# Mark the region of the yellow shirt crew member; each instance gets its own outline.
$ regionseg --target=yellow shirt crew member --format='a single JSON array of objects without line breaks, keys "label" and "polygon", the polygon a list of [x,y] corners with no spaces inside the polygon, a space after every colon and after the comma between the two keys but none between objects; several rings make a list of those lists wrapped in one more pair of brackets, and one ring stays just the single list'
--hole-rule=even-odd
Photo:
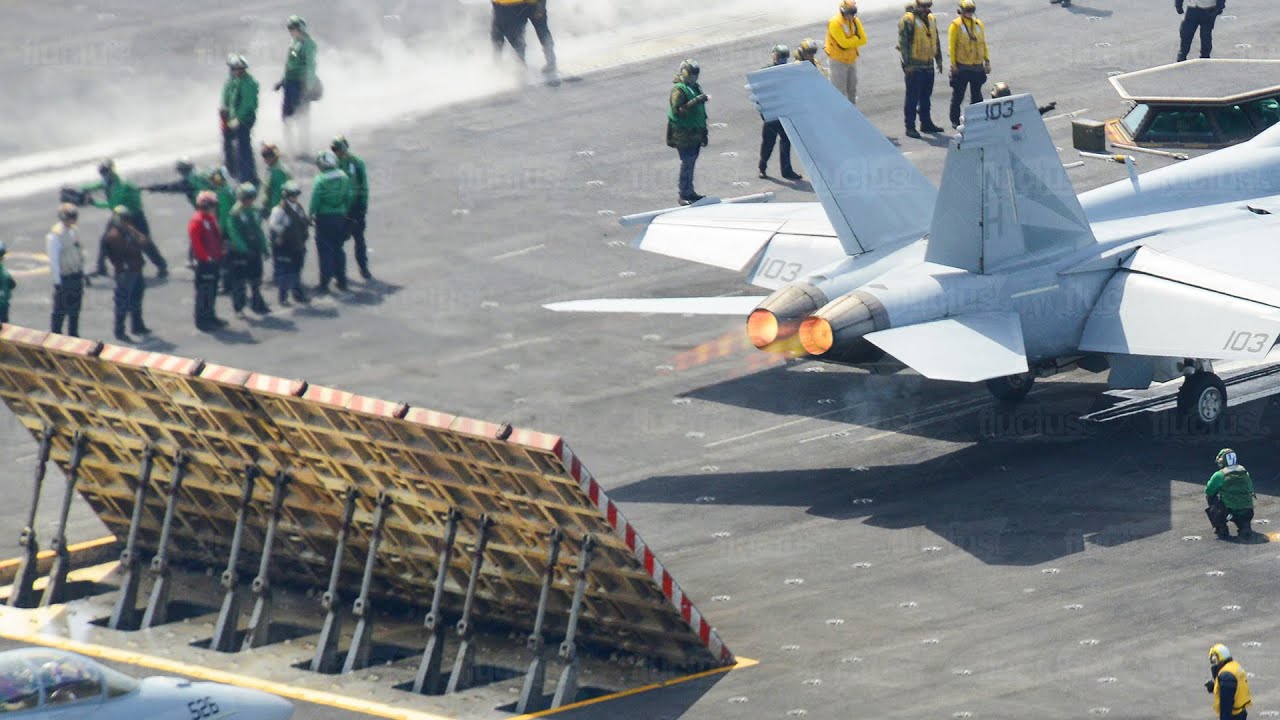
[{"label": "yellow shirt crew member", "polygon": [[860,50],[867,42],[866,33],[860,20],[856,17],[857,9],[855,0],[842,0],[837,13],[829,20],[825,47],[830,63],[830,78],[833,84],[851,103],[856,104],[857,82],[856,62],[860,54]]},{"label": "yellow shirt crew member", "polygon": [[976,5],[975,0],[959,0],[959,15],[950,23],[949,30],[950,81],[952,89],[950,108],[950,120],[953,127],[958,127],[961,120],[961,105],[967,88],[971,104],[981,102],[983,98],[982,88],[990,72],[990,61],[983,22],[975,17]]}]

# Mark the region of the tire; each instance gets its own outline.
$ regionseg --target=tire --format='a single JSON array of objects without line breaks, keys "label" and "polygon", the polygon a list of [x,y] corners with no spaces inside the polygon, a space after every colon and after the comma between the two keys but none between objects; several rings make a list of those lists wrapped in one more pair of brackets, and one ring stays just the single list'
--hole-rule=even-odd
[{"label": "tire", "polygon": [[1216,374],[1200,372],[1187,377],[1178,393],[1178,411],[1196,424],[1203,427],[1212,426],[1221,420],[1227,409],[1227,391],[1223,382]]},{"label": "tire", "polygon": [[990,379],[986,381],[986,386],[989,392],[998,400],[1003,403],[1016,403],[1022,401],[1030,391],[1034,383],[1035,377],[1031,372]]}]

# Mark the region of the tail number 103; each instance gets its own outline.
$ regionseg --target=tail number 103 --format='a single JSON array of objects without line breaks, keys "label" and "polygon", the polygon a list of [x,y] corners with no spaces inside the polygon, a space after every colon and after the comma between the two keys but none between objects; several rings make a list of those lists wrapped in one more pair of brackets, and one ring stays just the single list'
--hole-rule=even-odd
[{"label": "tail number 103", "polygon": [[1267,349],[1270,336],[1264,333],[1252,333],[1244,331],[1233,331],[1222,348],[1240,352],[1258,353]]},{"label": "tail number 103", "polygon": [[1014,103],[1011,99],[998,103],[992,103],[985,106],[986,120],[995,120],[1011,118],[1014,114]]}]

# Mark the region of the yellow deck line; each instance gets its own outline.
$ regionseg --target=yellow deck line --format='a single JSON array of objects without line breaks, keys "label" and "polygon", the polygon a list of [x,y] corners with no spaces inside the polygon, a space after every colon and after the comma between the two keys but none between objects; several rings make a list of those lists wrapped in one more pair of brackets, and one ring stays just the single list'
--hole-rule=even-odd
[{"label": "yellow deck line", "polygon": [[[69,545],[67,549],[72,555],[76,553],[97,548],[102,546],[117,543],[115,535],[110,535],[92,540]],[[22,558],[11,558],[4,560],[0,560],[0,575],[9,567],[16,568],[21,562]],[[52,558],[55,552],[50,549],[40,551],[37,555],[37,560]]]},{"label": "yellow deck line", "polygon": [[739,657],[734,665],[705,671],[667,681],[655,683],[603,696],[566,705],[559,708],[516,716],[509,720],[527,720],[549,716],[563,712],[672,686],[718,674],[726,673],[733,670],[749,668],[759,664],[757,660]]}]

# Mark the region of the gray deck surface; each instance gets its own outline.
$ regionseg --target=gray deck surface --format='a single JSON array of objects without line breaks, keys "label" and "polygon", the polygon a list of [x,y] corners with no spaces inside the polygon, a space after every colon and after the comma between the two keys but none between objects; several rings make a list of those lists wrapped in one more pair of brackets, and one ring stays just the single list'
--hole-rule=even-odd
[{"label": "gray deck surface", "polygon": [[[807,189],[755,178],[760,121],[742,89],[745,73],[764,64],[772,44],[822,36],[825,8],[807,25],[701,50],[685,48],[724,38],[718,27],[676,27],[672,55],[593,73],[555,89],[535,86],[349,136],[368,163],[373,190],[368,234],[378,281],[307,311],[285,310],[213,337],[191,329],[191,277],[181,264],[187,207],[179,197],[146,197],[151,224],[174,268],[169,282],[149,287],[145,313],[158,338],[144,347],[307,380],[374,396],[565,435],[736,654],[761,661],[757,667],[566,714],[574,718],[1207,718],[1206,653],[1213,641],[1227,642],[1253,676],[1254,718],[1280,707],[1275,580],[1280,546],[1215,542],[1203,514],[1202,488],[1219,447],[1233,446],[1257,479],[1259,523],[1274,515],[1278,487],[1277,412],[1265,405],[1236,409],[1222,436],[1201,437],[1160,416],[1093,431],[1075,419],[1091,408],[1104,378],[1078,372],[1039,384],[1020,409],[999,410],[981,387],[930,382],[913,375],[878,377],[810,363],[763,367],[761,354],[743,349],[685,368],[691,349],[742,334],[741,319],[551,314],[541,303],[591,297],[753,293],[734,274],[633,251],[615,217],[673,204],[677,158],[663,143],[663,104],[679,57],[699,58],[714,129],[698,170],[698,191],[728,196],[773,189],[781,200],[813,200]],[[1042,2],[983,2],[996,79],[1059,105],[1047,122],[1066,163],[1075,161],[1067,112],[1101,120],[1124,112],[1106,76],[1168,62],[1176,52],[1178,18],[1166,4],[1083,0],[1068,9]],[[4,59],[3,76],[19,98],[48,100],[66,116],[94,110],[51,95],[50,77],[80,86],[111,76],[128,95],[166,92],[144,81],[189,64],[196,20],[137,0],[120,0],[75,11],[68,4],[10,3],[0,45],[61,44],[69,31],[89,42],[131,48],[129,56],[80,66],[34,67],[18,53]],[[896,10],[863,12],[872,40],[861,62],[861,109],[931,177],[941,175],[944,140],[901,140],[902,83],[893,51]],[[1280,19],[1264,0],[1233,0],[1216,29],[1222,57],[1272,56]],[[11,460],[0,475],[11,501],[1,517],[15,540],[26,504],[35,445],[6,413],[0,413],[0,443]],[[55,193],[4,201],[0,235],[12,250],[40,252]],[[197,11],[203,45],[224,53],[244,27],[238,16],[287,16],[296,4],[256,0]],[[12,321],[42,327],[49,313],[46,277],[23,275]],[[110,336],[110,289],[100,282],[86,296],[85,333]],[[1080,191],[1125,177],[1123,166],[1089,160],[1068,172]],[[213,110],[222,68],[213,60],[206,105],[188,108],[211,132],[197,162],[214,160]],[[101,529],[81,503],[73,511],[72,540],[94,538]],[[61,478],[52,473],[41,514],[42,537],[51,533]],[[275,114],[274,60],[259,74],[267,116]],[[95,242],[105,215],[85,211],[84,233]],[[316,2],[303,5],[315,27],[335,19]],[[944,79],[935,93],[934,122],[946,122]],[[4,140],[14,154],[43,149],[38,140]],[[324,708],[301,707],[299,719],[347,717]],[[1167,162],[1144,154],[1139,170]],[[77,11],[85,29],[64,24]]]}]

